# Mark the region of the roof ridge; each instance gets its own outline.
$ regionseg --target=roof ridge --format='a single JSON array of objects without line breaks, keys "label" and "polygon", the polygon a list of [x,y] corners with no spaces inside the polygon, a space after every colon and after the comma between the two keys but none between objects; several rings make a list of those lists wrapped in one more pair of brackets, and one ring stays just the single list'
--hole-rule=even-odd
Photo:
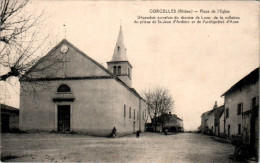
[{"label": "roof ridge", "polygon": [[86,54],[82,51],[79,49],[74,45],[72,43],[65,39],[63,39],[60,43],[53,47],[46,55],[41,58],[21,77],[20,80],[23,78],[24,78],[24,76],[29,74],[42,60],[48,57],[52,54],[53,54],[54,51],[64,43],[66,43],[76,50],[77,51],[83,56],[87,58],[93,62],[95,64],[108,73],[109,75],[114,76],[112,73],[103,66],[93,59]]},{"label": "roof ridge", "polygon": [[[239,86],[239,84],[244,84],[242,82],[246,80],[244,79],[246,79],[253,75],[256,73],[258,74],[256,74],[258,77],[257,79],[259,80],[259,67],[255,69],[249,73],[233,85],[224,93],[221,95],[221,97],[226,95],[227,93],[232,92],[232,90]],[[258,73],[257,72],[258,70]]]},{"label": "roof ridge", "polygon": [[35,68],[40,62],[40,61],[52,54],[53,54],[54,51],[60,46],[64,43],[66,43],[73,48],[83,56],[85,57],[98,66],[105,71],[112,77],[121,83],[128,89],[136,95],[143,100],[144,100],[138,93],[135,89],[133,90],[123,81],[112,73],[102,65],[90,57],[74,45],[67,40],[68,39],[63,39],[60,43],[53,47],[46,55],[41,58],[26,72],[19,80],[19,81],[23,81],[23,77],[32,71],[34,67]]}]

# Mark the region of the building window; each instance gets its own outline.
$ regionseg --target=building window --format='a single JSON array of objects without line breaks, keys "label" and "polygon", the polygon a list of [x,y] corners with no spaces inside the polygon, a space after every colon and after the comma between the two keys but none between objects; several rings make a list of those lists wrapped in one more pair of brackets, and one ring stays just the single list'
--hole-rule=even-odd
[{"label": "building window", "polygon": [[229,139],[230,135],[230,125],[228,125],[228,133],[227,134],[229,135],[227,135]]},{"label": "building window", "polygon": [[126,117],[126,105],[124,105],[124,117]]},{"label": "building window", "polygon": [[229,108],[227,108],[226,111],[226,118],[229,118]]},{"label": "building window", "polygon": [[118,66],[118,75],[121,75],[121,66]]},{"label": "building window", "polygon": [[57,92],[71,92],[70,88],[66,85],[64,84],[60,86],[59,86],[57,90]]},{"label": "building window", "polygon": [[113,74],[116,75],[116,66],[114,66],[113,69]]},{"label": "building window", "polygon": [[259,96],[252,98],[252,108],[253,108],[259,105]]},{"label": "building window", "polygon": [[134,110],[134,120],[135,118],[135,108]]},{"label": "building window", "polygon": [[129,109],[129,119],[131,119],[131,106]]},{"label": "building window", "polygon": [[118,46],[118,51],[120,51],[120,46]]},{"label": "building window", "polygon": [[237,115],[240,115],[242,113],[243,107],[243,103],[239,103],[237,107]]},{"label": "building window", "polygon": [[238,124],[238,135],[242,134],[241,133],[241,124]]}]

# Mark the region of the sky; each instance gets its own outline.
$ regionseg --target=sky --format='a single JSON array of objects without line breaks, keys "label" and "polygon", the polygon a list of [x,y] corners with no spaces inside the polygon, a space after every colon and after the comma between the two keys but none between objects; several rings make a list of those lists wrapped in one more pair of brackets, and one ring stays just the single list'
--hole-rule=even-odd
[{"label": "sky", "polygon": [[[44,10],[46,14],[46,18],[44,23],[45,27],[42,32],[51,34],[50,39],[54,42],[53,47],[65,38],[65,29],[63,25],[66,24],[66,39],[99,63],[106,67],[106,62],[111,60],[115,46],[119,30],[121,23],[128,58],[133,67],[132,74],[132,86],[140,93],[144,90],[157,86],[161,86],[167,88],[174,99],[175,105],[173,112],[183,119],[185,130],[196,130],[200,124],[200,117],[202,113],[212,109],[216,100],[219,106],[224,104],[224,98],[220,96],[239,80],[259,66],[259,4],[258,2],[206,1],[186,1],[182,2],[178,1],[173,2],[167,1],[91,1],[32,1],[25,9],[26,12],[32,12]],[[138,24],[134,23],[138,16],[200,16],[212,16],[212,14],[199,13],[185,14],[163,13],[150,13],[150,9],[161,9],[212,10],[223,9],[231,11],[227,14],[214,14],[218,16],[235,16],[240,17],[239,24]],[[7,92],[0,101],[12,106],[19,107],[19,82],[14,79],[9,79],[17,85],[13,88],[9,86],[2,87],[1,91]]]}]

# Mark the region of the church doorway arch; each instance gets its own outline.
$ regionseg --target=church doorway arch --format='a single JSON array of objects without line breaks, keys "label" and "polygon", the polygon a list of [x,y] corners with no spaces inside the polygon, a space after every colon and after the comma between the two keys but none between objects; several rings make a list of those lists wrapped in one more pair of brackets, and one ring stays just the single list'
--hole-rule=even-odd
[{"label": "church doorway arch", "polygon": [[64,133],[72,131],[72,110],[72,106],[74,99],[74,97],[69,86],[65,84],[63,84],[58,87],[57,91],[54,96],[53,101],[55,104],[55,122],[54,127],[56,131]]}]

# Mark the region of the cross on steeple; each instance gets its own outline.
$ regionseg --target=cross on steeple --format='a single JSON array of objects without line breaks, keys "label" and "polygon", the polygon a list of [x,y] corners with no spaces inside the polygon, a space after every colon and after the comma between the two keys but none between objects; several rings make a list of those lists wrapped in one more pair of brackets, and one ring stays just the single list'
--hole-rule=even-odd
[{"label": "cross on steeple", "polygon": [[67,77],[65,75],[65,63],[70,61],[64,57],[64,59],[63,57],[60,61],[59,59],[59,62],[62,62],[62,69],[63,75],[62,73],[62,78],[63,78]]}]

